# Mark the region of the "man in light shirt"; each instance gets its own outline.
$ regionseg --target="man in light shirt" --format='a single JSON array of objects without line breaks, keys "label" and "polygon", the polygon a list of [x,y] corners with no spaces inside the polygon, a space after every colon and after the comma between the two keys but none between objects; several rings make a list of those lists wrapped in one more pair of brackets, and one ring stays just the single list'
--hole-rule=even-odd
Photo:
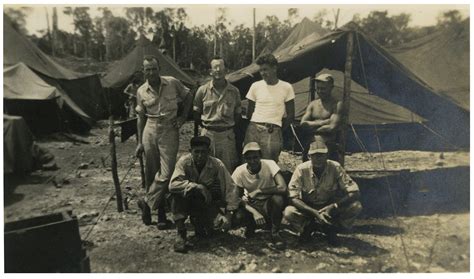
[{"label": "man in light shirt", "polygon": [[271,229],[272,242],[275,244],[276,248],[284,248],[284,241],[280,235],[280,228],[283,210],[285,206],[285,198],[287,195],[287,186],[278,166],[275,161],[271,160],[261,159],[261,149],[257,142],[250,142],[244,146],[242,154],[246,163],[236,168],[232,177],[237,186],[244,190],[244,198],[245,208],[253,215],[253,226],[247,228],[245,233],[246,237],[250,237],[254,234],[254,230],[256,226],[268,225]]},{"label": "man in light shirt", "polygon": [[291,84],[278,79],[277,74],[278,61],[271,53],[258,58],[256,62],[259,67],[259,71],[263,79],[252,84],[246,96],[248,100],[247,118],[251,121],[246,132],[244,143],[256,142],[260,145],[263,159],[270,159],[278,162],[283,143],[282,130],[286,129],[293,121],[295,112],[294,103],[295,94]]}]

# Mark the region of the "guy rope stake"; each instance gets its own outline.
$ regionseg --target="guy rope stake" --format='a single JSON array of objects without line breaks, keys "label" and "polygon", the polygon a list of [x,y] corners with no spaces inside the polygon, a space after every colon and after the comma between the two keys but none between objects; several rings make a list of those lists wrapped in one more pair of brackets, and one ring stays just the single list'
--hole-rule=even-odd
[{"label": "guy rope stake", "polygon": [[118,177],[117,164],[116,152],[115,137],[114,126],[113,117],[114,116],[110,115],[109,120],[109,135],[110,151],[111,163],[112,173],[115,189],[116,198],[117,204],[117,208],[118,212],[122,212],[123,210],[123,205],[122,196],[119,179]]}]

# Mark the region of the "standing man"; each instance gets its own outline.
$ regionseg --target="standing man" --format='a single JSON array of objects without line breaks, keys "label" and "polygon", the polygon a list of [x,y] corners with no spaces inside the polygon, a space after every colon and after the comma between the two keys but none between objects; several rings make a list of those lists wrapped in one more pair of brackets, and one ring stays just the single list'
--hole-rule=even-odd
[{"label": "standing man", "polygon": [[294,102],[295,95],[291,84],[278,79],[277,74],[278,63],[275,57],[271,53],[258,58],[256,62],[259,67],[259,71],[263,79],[252,84],[246,96],[248,103],[247,116],[250,122],[246,132],[245,143],[256,142],[260,145],[263,159],[270,159],[278,162],[279,156],[283,146],[282,130],[284,130],[293,122],[295,113]]},{"label": "standing man", "polygon": [[346,229],[350,229],[357,216],[362,211],[362,206],[359,200],[360,195],[358,185],[348,176],[343,168],[338,162],[332,161],[327,159],[327,154],[328,150],[323,140],[320,136],[316,136],[315,141],[310,144],[309,154],[312,159],[297,166],[289,184],[289,189],[290,205],[284,210],[284,223],[291,225],[294,229],[300,233],[301,240],[306,241],[310,238],[312,232],[318,229],[322,230],[326,235],[330,245],[338,245],[337,230],[341,228]]},{"label": "standing man", "polygon": [[199,237],[210,237],[214,235],[216,227],[225,231],[244,223],[249,224],[251,216],[241,205],[241,201],[239,191],[222,161],[209,155],[210,151],[211,142],[209,138],[205,136],[199,136],[191,139],[191,153],[181,157],[177,163],[169,186],[171,194],[171,207],[178,233],[174,248],[176,252],[187,252],[187,233],[185,224],[185,220],[190,216],[191,222],[195,229],[195,235]]},{"label": "standing man", "polygon": [[[257,142],[250,142],[244,146],[242,154],[246,163],[236,168],[231,177],[239,188],[240,186],[244,191],[244,198],[245,208],[253,215],[253,226],[268,224],[271,229],[271,233],[272,241],[278,249],[284,248],[285,243],[280,234],[280,227],[285,206],[285,197],[287,197],[287,186],[278,166],[274,160],[261,159],[261,149]],[[247,237],[251,237],[254,233],[254,229],[251,228],[245,232]]]},{"label": "standing man", "polygon": [[311,140],[307,142],[303,152],[303,161],[308,161],[308,149],[311,141],[314,140],[314,136],[317,135],[321,136],[324,140],[329,149],[328,158],[337,162],[339,158],[336,139],[338,131],[340,127],[343,105],[341,101],[335,100],[331,94],[334,86],[334,80],[331,74],[322,74],[315,78],[317,91],[319,98],[311,102],[308,106],[304,115],[301,120],[301,127],[305,129],[311,136]]},{"label": "standing man", "polygon": [[196,123],[204,128],[201,135],[211,138],[211,155],[221,160],[229,171],[232,172],[238,163],[234,130],[234,126],[240,121],[241,107],[240,95],[239,90],[228,82],[225,78],[226,69],[223,58],[216,57],[211,60],[211,72],[212,80],[201,86],[197,91],[194,99],[193,114]]},{"label": "standing man", "polygon": [[[179,143],[179,129],[183,124],[192,104],[192,97],[189,93],[189,89],[184,86],[180,81],[172,77],[159,76],[159,63],[156,57],[146,55],[143,64],[144,77],[147,81],[137,90],[137,122],[138,144],[136,151],[137,157],[145,153],[145,178],[147,190],[146,199],[139,199],[138,205],[142,212],[142,219],[145,225],[151,225],[151,210],[158,210],[158,229],[166,229],[169,223],[166,217],[165,206],[165,196],[168,190],[169,180],[175,167]],[[182,103],[181,115],[178,115],[178,103]]]}]

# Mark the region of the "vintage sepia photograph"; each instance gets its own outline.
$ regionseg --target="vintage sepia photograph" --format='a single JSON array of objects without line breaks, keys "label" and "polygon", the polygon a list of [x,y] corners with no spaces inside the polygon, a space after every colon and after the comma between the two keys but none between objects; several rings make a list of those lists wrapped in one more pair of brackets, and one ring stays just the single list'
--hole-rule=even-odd
[{"label": "vintage sepia photograph", "polygon": [[3,273],[222,273],[308,273],[316,276],[329,273],[421,275],[425,274],[470,274],[470,4],[157,4],[36,4],[3,4],[3,233]]}]

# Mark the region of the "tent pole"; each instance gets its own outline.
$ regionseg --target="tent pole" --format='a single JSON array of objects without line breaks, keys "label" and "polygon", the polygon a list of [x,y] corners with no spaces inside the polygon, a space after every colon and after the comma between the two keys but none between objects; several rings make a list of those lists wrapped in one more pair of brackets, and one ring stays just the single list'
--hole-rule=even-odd
[{"label": "tent pole", "polygon": [[344,167],[345,157],[344,159],[347,136],[347,129],[349,117],[350,102],[351,84],[352,61],[353,57],[354,33],[350,31],[347,36],[346,55],[345,69],[344,76],[343,101],[343,112],[340,135],[338,155],[340,164]]},{"label": "tent pole", "polygon": [[310,97],[310,101],[311,101],[315,100],[316,90],[315,83],[315,79],[316,75],[314,75],[309,78],[309,87]]},{"label": "tent pole", "polygon": [[111,114],[109,117],[109,139],[110,147],[111,163],[112,173],[116,195],[117,207],[118,212],[122,212],[124,210],[123,207],[122,196],[119,179],[118,176],[117,165],[116,150],[115,139],[114,124],[113,117]]}]

